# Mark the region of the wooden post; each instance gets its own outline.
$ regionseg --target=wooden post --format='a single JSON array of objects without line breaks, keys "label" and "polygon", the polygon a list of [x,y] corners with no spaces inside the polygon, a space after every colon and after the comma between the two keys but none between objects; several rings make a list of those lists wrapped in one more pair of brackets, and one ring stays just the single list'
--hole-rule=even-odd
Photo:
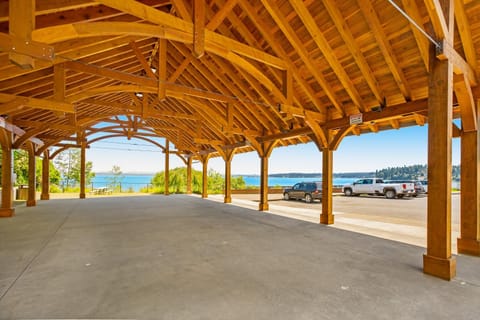
[{"label": "wooden post", "polygon": [[232,202],[231,191],[231,162],[233,158],[234,152],[235,154],[235,149],[230,149],[225,152],[224,160],[225,162],[225,182],[224,193],[225,191],[224,198],[224,203],[230,203]]},{"label": "wooden post", "polygon": [[[35,28],[35,0],[17,0],[15,1],[9,1],[9,34],[20,38],[27,43],[31,40],[31,33]],[[35,67],[34,60],[32,57],[14,52],[9,52],[9,59],[14,63],[24,69],[32,69]]]},{"label": "wooden post", "polygon": [[12,134],[4,129],[0,127],[0,131],[1,139],[0,139],[2,150],[2,185],[0,215],[0,217],[11,217],[15,214],[15,210],[13,207],[13,180],[12,182],[13,174],[13,167],[12,144]]},{"label": "wooden post", "polygon": [[33,143],[29,141],[28,143],[27,141],[28,161],[28,196],[26,204],[28,207],[32,206],[36,206],[36,164],[35,147]]},{"label": "wooden post", "polygon": [[46,150],[45,150],[43,154],[42,167],[42,190],[40,199],[43,200],[48,200],[50,199],[49,192],[49,172],[50,162],[49,153],[48,149]]},{"label": "wooden post", "polygon": [[208,161],[210,157],[209,155],[203,155],[202,157],[201,155],[202,169],[202,198],[208,198]]},{"label": "wooden post", "polygon": [[169,195],[169,156],[170,158],[169,144],[170,144],[168,139],[166,139],[165,146],[165,166],[164,177],[165,182],[164,189],[165,187],[164,194],[165,195]]},{"label": "wooden post", "polygon": [[261,161],[260,184],[260,196],[259,211],[268,211],[269,207],[268,200],[268,161],[272,151],[277,142],[278,141],[268,142],[262,143],[260,147],[257,151],[260,157]]},{"label": "wooden post", "polygon": [[451,203],[452,123],[453,77],[452,63],[447,60],[442,61],[435,58],[433,45],[431,51],[431,72],[429,82],[428,117],[429,121],[428,132],[428,169],[429,195],[427,205],[427,252],[423,257],[423,272],[448,280],[456,276],[456,261],[451,254]]},{"label": "wooden post", "polygon": [[192,194],[192,166],[193,156],[188,156],[187,165],[187,194]]},{"label": "wooden post", "polygon": [[269,157],[267,156],[261,156],[261,162],[260,183],[260,196],[259,211],[268,211],[269,207],[268,200],[268,161]]},{"label": "wooden post", "polygon": [[323,162],[322,171],[322,212],[320,216],[320,223],[325,224],[333,224],[334,222],[333,208],[332,204],[333,200],[332,196],[333,186],[333,151],[328,148],[323,148],[322,153],[322,164]]},{"label": "wooden post", "polygon": [[86,195],[85,188],[86,190],[86,141],[82,141],[81,144],[81,149],[80,170],[80,199],[85,199]]},{"label": "wooden post", "polygon": [[475,131],[471,132],[463,132],[461,136],[461,220],[460,237],[457,241],[458,251],[460,253],[480,256],[480,174],[479,169],[480,151],[479,138],[480,131]]}]

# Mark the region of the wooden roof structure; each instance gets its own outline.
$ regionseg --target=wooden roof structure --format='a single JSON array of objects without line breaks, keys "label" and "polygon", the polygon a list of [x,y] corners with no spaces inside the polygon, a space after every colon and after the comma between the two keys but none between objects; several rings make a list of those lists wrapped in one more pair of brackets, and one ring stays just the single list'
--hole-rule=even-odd
[{"label": "wooden roof structure", "polygon": [[[255,151],[265,141],[275,141],[281,146],[313,141],[321,148],[335,149],[344,136],[424,124],[427,120],[428,79],[430,59],[449,59],[455,66],[455,117],[462,117],[462,130],[476,130],[475,99],[480,97],[476,89],[480,52],[480,1],[455,0],[455,32],[453,44],[441,41],[445,23],[438,0],[348,0],[344,1],[280,0],[122,0],[53,0],[0,0],[0,123],[15,134],[14,147],[20,148],[28,141],[35,142],[37,155],[49,148],[77,146],[86,139],[88,144],[103,138],[123,135],[150,140],[154,137],[164,137],[175,144],[178,153],[193,156],[235,148],[239,152]],[[430,54],[429,47],[437,46],[437,57]]]}]

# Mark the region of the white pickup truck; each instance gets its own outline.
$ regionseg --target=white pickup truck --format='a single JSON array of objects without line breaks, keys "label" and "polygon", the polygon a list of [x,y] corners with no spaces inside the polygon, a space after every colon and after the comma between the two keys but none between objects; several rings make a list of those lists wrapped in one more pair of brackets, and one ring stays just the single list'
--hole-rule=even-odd
[{"label": "white pickup truck", "polygon": [[345,196],[350,196],[363,194],[374,195],[379,195],[384,196],[389,199],[399,198],[403,198],[405,196],[411,196],[415,195],[414,183],[385,183],[382,179],[376,178],[365,178],[355,181],[354,183],[343,186],[342,190]]}]

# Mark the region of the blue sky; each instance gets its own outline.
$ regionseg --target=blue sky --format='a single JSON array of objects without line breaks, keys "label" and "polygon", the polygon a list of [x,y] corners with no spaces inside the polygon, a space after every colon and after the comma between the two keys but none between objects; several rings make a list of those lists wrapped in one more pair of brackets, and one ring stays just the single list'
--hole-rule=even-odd
[{"label": "blue sky", "polygon": [[[334,152],[334,172],[372,171],[388,167],[427,163],[427,142],[428,128],[426,124],[422,127],[418,126],[366,134],[359,136],[348,136],[341,143],[338,150]],[[95,143],[87,151],[87,161],[92,161],[94,172],[109,172],[114,165],[119,165],[123,173],[136,172],[158,172],[164,170],[164,154],[156,147],[142,140],[121,138],[113,138]],[[270,158],[269,167],[269,173],[296,172],[322,172],[322,155],[313,143],[294,146],[275,148]],[[232,174],[259,174],[260,168],[260,161],[256,152],[235,155],[232,161]],[[453,139],[452,156],[452,164],[460,164],[460,139]],[[223,174],[224,170],[224,161],[220,158],[214,158],[209,160],[209,168]],[[170,168],[185,166],[177,156],[170,156]],[[201,163],[194,163],[194,169],[201,170]]]}]

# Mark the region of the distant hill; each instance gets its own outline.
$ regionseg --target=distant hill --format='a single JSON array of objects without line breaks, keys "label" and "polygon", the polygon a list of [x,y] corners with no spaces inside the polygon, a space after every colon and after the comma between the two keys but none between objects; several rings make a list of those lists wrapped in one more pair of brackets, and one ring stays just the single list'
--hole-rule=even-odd
[{"label": "distant hill", "polygon": [[[378,170],[374,172],[356,172],[336,173],[332,174],[334,178],[347,178],[370,177],[376,177],[388,180],[426,180],[428,173],[427,165],[422,165],[414,165],[398,167],[390,167]],[[285,178],[321,178],[323,173],[309,173],[293,172],[291,173],[279,173],[269,174],[270,177]],[[452,180],[460,180],[460,166],[452,166]],[[254,175],[243,175],[246,176],[256,176]]]}]

